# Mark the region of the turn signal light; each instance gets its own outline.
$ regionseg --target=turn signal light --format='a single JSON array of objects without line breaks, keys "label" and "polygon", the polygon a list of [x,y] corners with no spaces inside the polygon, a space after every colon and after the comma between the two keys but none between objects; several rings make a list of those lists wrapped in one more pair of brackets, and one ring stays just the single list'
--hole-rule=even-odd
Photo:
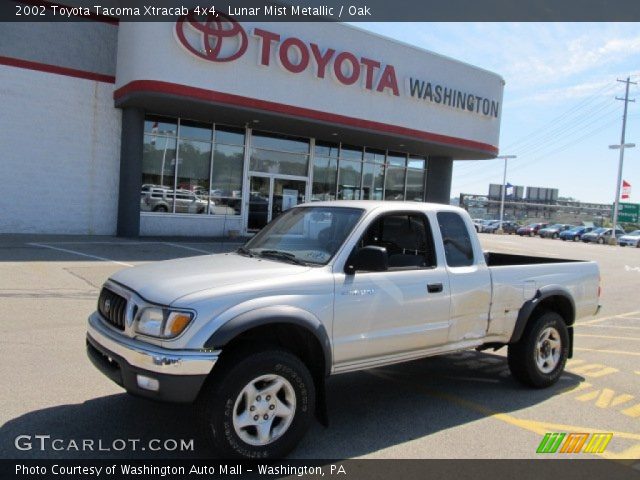
[{"label": "turn signal light", "polygon": [[169,316],[166,323],[164,331],[165,337],[173,337],[179,335],[187,326],[191,320],[192,317],[189,314],[180,312],[172,312]]}]

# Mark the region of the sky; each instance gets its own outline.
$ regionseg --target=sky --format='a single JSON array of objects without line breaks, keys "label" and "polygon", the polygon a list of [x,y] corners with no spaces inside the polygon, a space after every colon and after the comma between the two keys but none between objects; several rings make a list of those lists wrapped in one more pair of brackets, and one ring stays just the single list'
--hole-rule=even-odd
[{"label": "sky", "polygon": [[[640,82],[640,28],[634,23],[358,23],[357,26],[500,74],[506,81],[503,103],[500,142],[500,155],[517,155],[516,159],[508,160],[507,182],[516,185],[559,188],[559,195],[589,202],[610,203],[614,200],[617,177],[619,152],[608,147],[620,143],[624,102],[615,100],[615,96],[624,97],[624,84],[616,81],[631,76],[631,80]],[[454,161],[452,196],[457,197],[461,192],[487,195],[489,183],[502,183],[504,160]],[[630,85],[630,98],[638,98],[638,103],[629,103],[625,143],[638,143],[638,148],[625,150],[623,178],[632,184],[631,202],[640,202],[640,89],[638,85]]]}]

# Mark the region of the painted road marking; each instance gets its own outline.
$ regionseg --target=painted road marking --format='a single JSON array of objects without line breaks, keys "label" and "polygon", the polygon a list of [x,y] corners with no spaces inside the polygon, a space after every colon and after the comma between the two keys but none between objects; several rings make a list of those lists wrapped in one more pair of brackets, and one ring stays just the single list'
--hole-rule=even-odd
[{"label": "painted road marking", "polygon": [[618,406],[631,400],[636,397],[629,394],[621,394],[616,396],[616,392],[605,387],[602,391],[596,390],[581,395],[575,398],[577,400],[583,402],[589,402],[596,399],[595,405],[600,408],[605,408]]},{"label": "painted road marking", "polygon": [[[479,413],[488,418],[494,419],[543,436],[550,431],[568,431],[579,432],[592,431],[597,432],[603,430],[599,428],[569,425],[521,419],[510,414],[497,411],[485,406],[451,394],[429,388],[422,385],[399,379],[398,373],[391,375],[378,371],[367,371],[368,374],[382,378],[386,380],[406,384],[421,391],[427,395],[445,400],[462,407]],[[596,455],[609,459],[632,459],[634,463],[640,454],[640,434],[608,430],[614,437],[639,442],[620,452],[605,452]],[[640,416],[640,407],[638,411]]]},{"label": "painted road marking", "polygon": [[613,325],[590,325],[583,324],[579,325],[582,327],[599,328],[604,328],[623,329],[640,330],[640,327],[621,326]]},{"label": "painted road marking", "polygon": [[622,411],[623,414],[631,417],[636,418],[640,417],[640,403],[637,404]]},{"label": "painted road marking", "polygon": [[63,248],[52,246],[52,245],[36,243],[28,243],[28,245],[42,248],[46,248],[63,252],[79,256],[95,259],[120,265],[128,267],[132,267],[135,265],[127,263],[118,261],[104,257],[99,256],[85,253]]},{"label": "painted road marking", "polygon": [[162,242],[163,244],[174,247],[179,248],[180,248],[192,251],[197,252],[208,254],[212,254],[214,252],[212,252],[205,250],[178,244],[170,242]]},{"label": "painted road marking", "polygon": [[590,377],[597,378],[605,376],[619,371],[618,369],[600,364],[589,364],[578,366],[574,368],[573,364],[568,366],[568,368],[571,373],[583,375]]},{"label": "painted road marking", "polygon": [[640,352],[632,352],[613,350],[587,349],[589,348],[575,348],[574,346],[574,350],[581,351],[593,352],[602,353],[607,353],[623,355],[640,356]]},{"label": "painted road marking", "polygon": [[611,336],[599,335],[579,334],[574,334],[574,337],[579,337],[600,338],[612,339],[623,340],[631,340],[640,341],[640,337],[623,337]]},{"label": "painted road marking", "polygon": [[582,322],[576,322],[575,325],[589,325],[593,324],[612,319],[615,319],[620,318],[626,315],[633,315],[640,314],[640,311],[631,311],[633,312],[629,312],[603,317],[601,317],[594,319]]}]

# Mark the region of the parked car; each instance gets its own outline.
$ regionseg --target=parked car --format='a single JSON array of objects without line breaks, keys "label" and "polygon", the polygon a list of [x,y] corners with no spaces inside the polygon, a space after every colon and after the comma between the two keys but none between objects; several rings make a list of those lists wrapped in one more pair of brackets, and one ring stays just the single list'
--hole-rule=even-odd
[{"label": "parked car", "polygon": [[[611,237],[613,233],[613,229],[601,227],[596,229],[591,232],[582,235],[582,241],[586,243],[592,242],[600,244],[604,244],[608,242]],[[624,230],[616,228],[615,233],[615,237],[619,238],[625,234]]]},{"label": "parked car", "polygon": [[[504,233],[511,234],[516,232],[519,225],[515,222],[508,221],[504,221],[502,227]],[[487,233],[495,233],[499,230],[500,226],[500,221],[495,221],[485,227],[484,232]]]},{"label": "parked car", "polygon": [[579,241],[584,234],[592,231],[594,227],[577,226],[570,229],[564,231],[559,234],[560,239],[564,241],[568,240]]},{"label": "parked car", "polygon": [[533,223],[528,225],[521,227],[517,229],[516,233],[521,236],[525,236],[526,235],[532,237],[536,235],[541,228],[544,228],[550,224],[546,223]]},{"label": "parked car", "polygon": [[474,226],[475,230],[479,233],[485,220],[483,219],[477,218],[473,218],[475,219],[472,219]]},{"label": "parked car", "polygon": [[541,238],[551,238],[555,239],[558,238],[561,232],[568,230],[574,227],[574,225],[566,224],[556,224],[545,227],[539,230],[538,233]]},{"label": "parked car", "polygon": [[500,221],[498,220],[486,220],[483,224],[480,233],[494,233],[499,227]]},{"label": "parked car", "polygon": [[168,213],[166,212],[173,212],[174,197],[175,195],[175,213],[206,213],[209,205],[208,201],[203,199],[191,191],[182,189],[175,190],[160,186],[148,185],[143,185],[141,193],[141,211]]},{"label": "parked car", "polygon": [[640,249],[640,230],[636,230],[622,236],[618,240],[618,244],[621,246],[634,246]]},{"label": "parked car", "polygon": [[505,234],[516,234],[517,230],[521,227],[521,225],[514,221],[505,221],[507,222],[503,222],[503,230]]},{"label": "parked car", "polygon": [[573,326],[577,320],[597,313],[599,306],[599,268],[595,262],[484,252],[469,215],[460,208],[428,203],[333,201],[298,205],[282,213],[236,252],[184,258],[147,264],[118,271],[101,287],[96,310],[88,319],[86,343],[88,357],[101,372],[132,394],[166,402],[194,403],[199,426],[219,456],[269,459],[283,457],[297,445],[315,417],[328,425],[324,380],[332,375],[469,349],[497,349],[508,345],[508,365],[515,379],[533,388],[549,387],[558,381],[573,350]]}]

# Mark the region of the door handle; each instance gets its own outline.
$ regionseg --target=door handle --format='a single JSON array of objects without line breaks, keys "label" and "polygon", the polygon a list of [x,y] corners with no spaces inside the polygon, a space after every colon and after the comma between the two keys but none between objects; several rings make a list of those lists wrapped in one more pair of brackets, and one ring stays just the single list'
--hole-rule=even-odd
[{"label": "door handle", "polygon": [[443,291],[443,284],[441,283],[434,283],[432,284],[428,284],[427,287],[427,291],[430,293],[438,293]]}]

